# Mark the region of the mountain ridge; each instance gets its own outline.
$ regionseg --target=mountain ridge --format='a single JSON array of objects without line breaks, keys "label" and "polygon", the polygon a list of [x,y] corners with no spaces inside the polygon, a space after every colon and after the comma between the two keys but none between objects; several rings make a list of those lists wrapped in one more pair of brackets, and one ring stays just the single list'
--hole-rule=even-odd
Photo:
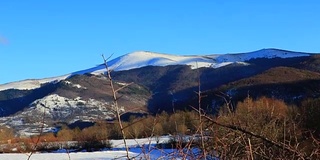
[{"label": "mountain ridge", "polygon": [[[272,48],[268,49],[263,49],[255,51],[242,53],[220,54],[196,55],[179,55],[167,54],[145,51],[139,51],[126,54],[113,59],[108,61],[108,65],[111,70],[118,71],[128,70],[148,66],[157,66],[180,65],[188,65],[193,69],[205,67],[212,68],[217,68],[236,63],[243,65],[248,65],[247,61],[251,59],[262,58],[273,58],[277,57],[282,58],[298,57],[303,56],[309,56],[314,53],[299,52],[277,49]],[[0,84],[0,91],[10,89],[28,90],[38,88],[43,84],[48,83],[55,83],[62,80],[74,75],[91,73],[89,74],[103,74],[105,71],[105,66],[101,64],[94,67],[87,69],[77,71],[67,74],[60,76],[41,79],[30,79]]]}]

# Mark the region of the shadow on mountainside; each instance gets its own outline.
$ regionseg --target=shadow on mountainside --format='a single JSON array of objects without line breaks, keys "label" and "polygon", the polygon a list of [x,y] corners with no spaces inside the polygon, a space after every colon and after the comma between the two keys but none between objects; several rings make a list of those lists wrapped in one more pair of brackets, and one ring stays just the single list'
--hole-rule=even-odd
[{"label": "shadow on mountainside", "polygon": [[[194,106],[198,106],[195,102],[197,95],[194,93],[198,91],[198,80],[200,76],[201,92],[212,90],[228,83],[259,74],[273,67],[282,66],[295,66],[308,58],[303,57],[299,57],[297,58],[289,58],[285,59],[279,58],[269,59],[265,58],[261,58],[248,61],[249,65],[237,64],[237,63],[219,68],[201,68],[193,70],[188,66],[182,65],[165,66],[163,67],[150,66],[124,71],[113,72],[114,79],[118,81],[133,82],[144,86],[152,92],[152,96],[150,97],[147,105],[148,107],[148,111],[154,114],[163,111],[171,112],[174,110],[182,109],[182,110],[190,108],[190,105]],[[202,108],[206,108],[211,104],[204,103]]]},{"label": "shadow on mountainside", "polygon": [[31,103],[37,99],[43,98],[53,92],[57,89],[57,84],[50,83],[46,84],[45,83],[42,87],[32,90],[20,90],[12,89],[4,91],[3,90],[3,94],[12,94],[12,97],[5,100],[0,101],[0,116],[8,116],[16,113],[28,107]]},{"label": "shadow on mountainside", "polygon": [[[229,101],[231,105],[236,106],[236,102],[242,101],[249,96],[254,99],[257,99],[261,97],[267,97],[282,100],[287,104],[296,105],[300,104],[304,100],[310,98],[314,99],[320,97],[320,79],[315,80],[306,80],[291,82],[280,83],[258,84],[248,86],[234,87],[233,85],[232,89],[223,87],[214,90],[208,91],[204,93],[204,97],[202,100],[203,106],[210,106],[212,110],[215,107],[222,106],[225,102],[225,100]],[[231,95],[227,96],[220,94],[222,93],[227,93],[227,92]],[[192,100],[195,104],[196,99]],[[216,106],[212,106],[213,103]]]}]

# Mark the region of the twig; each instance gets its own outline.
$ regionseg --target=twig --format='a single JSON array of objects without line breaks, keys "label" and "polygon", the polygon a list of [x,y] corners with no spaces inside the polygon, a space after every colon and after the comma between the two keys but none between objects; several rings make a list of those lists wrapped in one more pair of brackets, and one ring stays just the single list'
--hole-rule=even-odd
[{"label": "twig", "polygon": [[[41,123],[42,123],[40,128],[40,132],[38,136],[37,135],[37,140],[35,144],[34,148],[31,152],[27,159],[27,160],[31,160],[30,159],[34,152],[37,148],[40,141],[40,139],[42,135],[44,126],[45,114],[45,109],[44,107],[43,115]],[[45,106],[43,104],[40,105]]]},{"label": "twig", "polygon": [[198,65],[197,61],[196,64],[197,69],[198,85],[198,92],[196,92],[198,96],[198,112],[200,124],[199,129],[200,129],[201,141],[201,145],[203,153],[204,159],[205,160],[206,160],[206,154],[207,156],[205,145],[204,139],[203,128],[202,120],[201,103],[201,98],[202,100],[201,91],[201,81]]},{"label": "twig", "polygon": [[253,155],[251,142],[249,137],[248,139],[249,151],[251,159],[252,160],[254,160]]},{"label": "twig", "polygon": [[121,87],[114,91],[117,92],[131,85],[132,84],[134,83],[132,82],[130,83],[125,85]]},{"label": "twig", "polygon": [[[102,55],[104,62],[105,67],[107,71],[107,75],[110,82],[110,86],[112,90],[113,96],[113,103],[116,110],[116,115],[119,125],[123,139],[126,150],[126,155],[127,159],[130,159],[129,154],[129,149],[127,145],[126,138],[126,136],[124,132],[124,127],[123,127],[120,115],[120,110],[118,105],[117,96],[117,92],[114,87],[113,82],[113,80],[111,76],[111,72],[108,67],[107,60],[108,59],[105,59],[104,55]],[[112,55],[111,56],[107,58],[109,59]]]}]

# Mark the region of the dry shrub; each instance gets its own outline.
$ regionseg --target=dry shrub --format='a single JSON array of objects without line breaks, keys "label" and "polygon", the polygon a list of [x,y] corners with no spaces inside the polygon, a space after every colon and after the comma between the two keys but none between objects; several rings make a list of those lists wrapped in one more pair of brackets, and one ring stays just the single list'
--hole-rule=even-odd
[{"label": "dry shrub", "polygon": [[14,133],[12,129],[4,126],[0,126],[0,144],[1,142],[3,143],[7,143],[7,141],[14,138]]},{"label": "dry shrub", "polygon": [[107,129],[106,124],[100,123],[96,123],[95,125],[84,129],[81,132],[78,140],[85,141],[91,141],[100,140],[104,140],[108,139],[109,134]]},{"label": "dry shrub", "polygon": [[162,124],[158,123],[154,125],[154,134],[155,136],[159,136],[163,135],[164,132],[162,131],[164,130]]},{"label": "dry shrub", "polygon": [[77,142],[78,141],[80,146],[78,147],[81,149],[85,149],[88,151],[94,151],[99,150],[103,148],[111,148],[111,145],[109,141],[107,140],[109,135],[107,130],[106,126],[97,124],[99,125],[94,125],[94,126],[83,129],[80,134],[77,138]]},{"label": "dry shrub", "polygon": [[297,119],[297,121],[301,120],[301,126],[306,130],[313,132],[313,135],[319,138],[320,138],[320,100],[319,98],[317,99],[308,99],[302,102],[302,103],[299,109],[300,119]]},{"label": "dry shrub", "polygon": [[[122,137],[121,128],[120,130],[119,124],[118,122],[114,122],[109,128],[110,128],[110,137],[108,138],[113,139],[121,139]],[[125,127],[128,125],[124,122],[121,124]]]},{"label": "dry shrub", "polygon": [[108,140],[110,129],[109,131],[106,123],[98,122],[100,123],[97,123],[93,126],[80,130],[79,128],[71,129],[64,127],[57,133],[57,136],[60,141],[69,141],[73,140],[78,142],[78,146],[73,146],[73,148],[76,148],[80,150],[84,149],[88,151],[94,151],[99,150],[103,148],[108,148],[112,147]]},{"label": "dry shrub", "polygon": [[70,141],[74,139],[74,134],[75,136],[74,130],[72,130],[66,127],[63,127],[57,134],[57,139],[60,141]]},{"label": "dry shrub", "polygon": [[198,115],[194,111],[188,112],[190,111],[178,111],[170,115],[164,112],[162,113],[158,116],[159,122],[162,126],[163,130],[163,134],[187,134],[187,131],[196,132],[200,124]]},{"label": "dry shrub", "polygon": [[304,157],[297,152],[303,152],[303,148],[300,148],[298,140],[302,139],[301,132],[291,117],[290,107],[286,105],[283,101],[264,97],[254,100],[249,97],[243,101],[238,103],[234,112],[227,109],[222,110],[222,111],[218,117],[216,117],[215,121],[229,127],[226,127],[215,125],[209,128],[211,135],[207,145],[208,151],[211,155],[225,159],[247,159],[251,158],[258,159],[284,159],[302,157]]},{"label": "dry shrub", "polygon": [[236,124],[244,128],[274,140],[282,139],[283,133],[283,127],[286,123],[286,119],[288,116],[288,106],[282,101],[274,99],[263,97],[255,101],[254,101],[249,97],[242,102],[239,102],[236,107],[236,111],[230,115],[226,115],[226,118],[231,118],[233,124]]},{"label": "dry shrub", "polygon": [[[42,134],[39,138],[39,142],[54,142],[58,141],[57,137],[53,134],[55,133],[44,133],[46,134]],[[35,143],[38,141],[38,136],[33,136],[32,138],[31,136],[31,140],[34,144]]]},{"label": "dry shrub", "polygon": [[[126,133],[129,135],[126,137],[131,138],[139,138],[144,137],[144,135],[146,131],[146,124],[147,126],[146,122],[145,118],[142,118],[130,117],[128,127],[126,130]],[[147,123],[152,123],[152,121],[148,122]]]},{"label": "dry shrub", "polygon": [[[163,112],[155,116],[135,117],[130,117],[128,122],[122,122],[124,128],[125,136],[128,138],[143,138],[153,136],[158,136],[166,134],[173,134],[171,135],[180,134],[190,134],[190,131],[196,131],[200,123],[197,115],[195,112],[183,111],[177,111],[176,113],[170,114]],[[118,139],[122,138],[121,132],[117,122],[115,122],[109,126],[110,132],[109,138]]]}]

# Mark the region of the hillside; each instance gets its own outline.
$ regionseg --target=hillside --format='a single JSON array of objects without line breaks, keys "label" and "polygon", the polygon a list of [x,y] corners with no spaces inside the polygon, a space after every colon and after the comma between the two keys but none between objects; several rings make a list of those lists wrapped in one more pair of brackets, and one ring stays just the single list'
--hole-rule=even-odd
[{"label": "hillside", "polygon": [[309,60],[304,61],[297,66],[295,67],[299,68],[312,71],[316,72],[320,72],[320,55],[316,54],[312,56],[308,59]]},{"label": "hillside", "polygon": [[[197,96],[194,91],[198,91],[199,81],[201,91],[204,95],[202,106],[209,112],[225,102],[221,95],[230,97],[234,103],[248,96],[257,97],[264,96],[277,98],[292,103],[297,103],[306,98],[319,97],[320,84],[319,67],[318,69],[319,56],[314,54],[273,49],[265,49],[257,51],[235,54],[219,54],[192,56],[182,56],[163,54],[151,52],[133,52],[114,59],[107,63],[112,70],[112,76],[115,81],[115,87],[119,88],[130,83],[128,87],[119,91],[119,103],[121,110],[128,119],[130,115],[149,114],[155,114],[163,111],[170,112],[181,109],[181,110],[190,109],[190,106],[197,106]],[[108,79],[104,74],[106,69],[102,64],[98,66],[55,77],[36,80],[27,80],[0,85],[0,123],[13,127],[21,133],[32,134],[37,127],[37,123],[45,112],[47,124],[46,132],[53,129],[60,123],[71,125],[83,122],[90,123],[103,119],[114,119],[112,104],[112,94]]]},{"label": "hillside", "polygon": [[296,104],[307,98],[315,98],[320,96],[320,73],[306,70],[289,67],[284,67],[274,67],[254,76],[242,79],[223,85],[220,87],[211,91],[207,91],[205,94],[209,97],[205,98],[206,103],[212,103],[212,101],[223,103],[224,100],[219,96],[223,96],[228,99],[234,102],[241,101],[245,98],[249,96],[254,98],[258,98],[264,96],[283,100],[291,104]]},{"label": "hillside", "polygon": [[245,62],[251,65],[233,64],[217,68],[200,68],[196,70],[192,69],[189,67],[181,65],[160,67],[153,66],[143,67],[142,68],[125,71],[114,72],[113,75],[116,80],[120,80],[126,82],[132,82],[143,85],[151,91],[153,95],[148,102],[148,107],[150,112],[155,113],[162,110],[171,111],[173,106],[177,109],[182,109],[189,105],[189,100],[195,97],[195,93],[193,92],[198,90],[198,80],[200,77],[201,85],[201,90],[204,91],[215,89],[223,85],[260,74],[271,68],[281,66],[286,66],[288,67],[297,65],[308,59],[310,57],[295,57],[293,58],[260,58],[247,61]]},{"label": "hillside", "polygon": [[292,83],[300,81],[311,80],[315,80],[320,79],[320,73],[315,72],[306,70],[299,69],[288,67],[274,67],[258,75],[253,76],[249,78],[244,79],[228,84],[229,87],[233,87],[237,88],[245,86],[259,85],[264,84],[268,84],[287,83]]},{"label": "hillside", "polygon": [[[76,75],[54,84],[47,84],[40,88],[33,90],[15,90],[13,89],[0,92],[3,100],[0,101],[0,115],[1,113],[0,124],[4,124],[12,127],[22,135],[37,133],[38,123],[43,120],[43,115],[45,115],[46,132],[51,131],[61,123],[72,125],[74,122],[81,126],[82,122],[93,122],[101,120],[111,120],[115,118],[114,112],[115,110],[112,104],[113,100],[109,82],[104,76],[88,75]],[[121,112],[132,112],[147,113],[147,101],[150,96],[150,92],[143,87],[135,83],[120,91],[121,97],[118,102]],[[119,82],[115,82],[115,87],[118,88],[127,84]]]}]

